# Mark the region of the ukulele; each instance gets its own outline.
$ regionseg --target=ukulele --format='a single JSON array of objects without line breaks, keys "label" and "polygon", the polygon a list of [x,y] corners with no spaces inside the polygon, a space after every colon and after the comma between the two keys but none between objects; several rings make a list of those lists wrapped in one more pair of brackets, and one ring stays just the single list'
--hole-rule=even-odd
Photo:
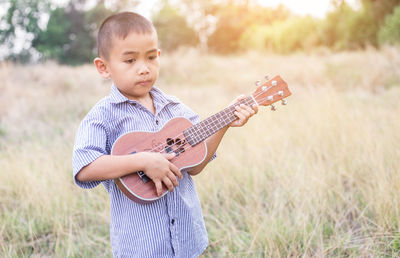
[{"label": "ukulele", "polygon": [[[113,145],[111,155],[124,155],[147,151],[147,152],[174,153],[176,156],[170,161],[183,173],[188,171],[193,167],[199,164],[205,159],[207,152],[207,146],[203,141],[238,118],[234,115],[235,106],[242,104],[250,106],[255,104],[265,106],[271,105],[271,110],[277,110],[273,104],[281,99],[284,106],[288,102],[284,99],[291,95],[286,82],[279,75],[263,83],[256,81],[257,88],[251,95],[194,125],[188,119],[181,117],[177,117],[168,121],[160,131],[156,132],[146,132],[142,131],[126,133],[118,138]],[[154,182],[142,171],[138,171],[115,179],[114,181],[121,191],[130,199],[139,203],[151,203],[163,197],[168,191],[166,186],[162,183],[162,195],[158,197]]]}]

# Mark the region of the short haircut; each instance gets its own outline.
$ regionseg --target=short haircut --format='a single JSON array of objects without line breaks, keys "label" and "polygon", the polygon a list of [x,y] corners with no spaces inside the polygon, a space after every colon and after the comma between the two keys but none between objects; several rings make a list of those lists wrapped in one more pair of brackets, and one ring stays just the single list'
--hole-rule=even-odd
[{"label": "short haircut", "polygon": [[124,39],[132,32],[140,34],[152,33],[156,31],[153,25],[149,20],[142,16],[136,13],[132,12],[122,12],[110,16],[104,21],[100,27],[98,34],[97,42],[98,52],[99,57],[103,58],[108,59],[113,42],[113,38],[118,37],[116,38]]}]

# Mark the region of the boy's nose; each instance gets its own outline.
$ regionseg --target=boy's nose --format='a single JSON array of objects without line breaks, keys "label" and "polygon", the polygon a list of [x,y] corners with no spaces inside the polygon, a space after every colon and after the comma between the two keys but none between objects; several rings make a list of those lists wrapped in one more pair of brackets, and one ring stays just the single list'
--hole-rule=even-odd
[{"label": "boy's nose", "polygon": [[147,65],[144,63],[140,64],[140,65],[138,69],[138,72],[140,75],[149,73],[149,69]]}]

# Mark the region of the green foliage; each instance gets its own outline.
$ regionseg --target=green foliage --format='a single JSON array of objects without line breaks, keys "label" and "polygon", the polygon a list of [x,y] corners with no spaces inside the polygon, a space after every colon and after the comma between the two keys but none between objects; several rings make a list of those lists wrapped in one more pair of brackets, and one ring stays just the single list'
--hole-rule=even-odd
[{"label": "green foliage", "polygon": [[41,0],[9,0],[8,4],[0,3],[1,8],[7,7],[7,11],[5,15],[0,18],[0,24],[2,25],[0,28],[0,44],[5,46],[9,49],[9,53],[5,58],[15,61],[28,62],[31,56],[30,41],[25,41],[21,50],[15,49],[16,31],[20,30],[24,32],[26,38],[33,38],[40,32],[40,26],[41,16],[49,10],[49,1],[47,0],[39,1]]},{"label": "green foliage", "polygon": [[270,33],[271,30],[271,26],[267,25],[250,25],[241,35],[239,44],[241,49],[250,49],[261,50],[265,49],[266,45],[266,39]]},{"label": "green foliage", "polygon": [[[385,43],[394,44],[400,42],[400,6],[400,0],[361,0],[361,9],[354,9],[343,0],[332,0],[334,8],[322,21],[309,17],[293,16],[283,5],[276,8],[261,7],[254,1],[240,1],[232,0],[212,1],[182,0],[175,2],[163,0],[163,6],[153,17],[153,22],[158,31],[162,49],[169,51],[175,50],[180,46],[200,46],[202,49],[221,54],[229,54],[250,49],[264,50],[269,49],[281,53],[290,53],[294,51],[308,51],[315,47],[324,46],[334,50],[359,49],[371,45],[377,47]],[[83,8],[89,0],[70,0],[66,6],[56,8],[49,0],[10,0],[6,2],[0,2],[0,8],[5,8],[6,12],[0,19],[0,43],[9,53],[4,57],[10,60],[22,62],[30,62],[34,54],[44,60],[52,59],[64,64],[75,65],[91,61],[95,57],[96,31],[105,18],[121,9],[134,8],[140,1],[121,0],[114,3],[112,9],[105,8],[104,0],[96,0],[93,9]],[[45,17],[48,13],[49,19],[47,25]]]},{"label": "green foliage", "polygon": [[67,16],[65,9],[61,8],[57,8],[51,12],[49,20],[47,26],[46,30],[40,32],[37,37],[32,43],[35,48],[42,54],[44,59],[49,59],[54,58],[58,60],[58,61],[62,61],[62,56],[63,58],[65,52],[64,48],[66,48],[70,40],[66,34],[70,29],[71,25],[72,25]]},{"label": "green foliage", "polygon": [[349,5],[344,2],[342,2],[336,9],[328,14],[325,20],[322,24],[322,42],[327,46],[335,50],[339,50],[362,47],[369,44],[376,45],[376,34],[377,26],[372,17],[368,9],[363,9],[360,11],[353,10]]},{"label": "green foliage", "polygon": [[101,4],[88,11],[79,10],[76,2],[72,1],[66,8],[57,8],[51,12],[49,21],[46,29],[40,32],[32,44],[42,55],[43,59],[54,59],[63,64],[76,65],[89,62],[96,56],[95,49],[96,42],[95,35],[95,31],[102,21],[112,13]]},{"label": "green foliage", "polygon": [[378,35],[379,42],[381,45],[386,43],[391,44],[399,44],[400,42],[400,6],[398,6],[395,10],[393,14],[386,17],[384,25],[381,28]]},{"label": "green foliage", "polygon": [[[114,11],[109,9],[105,7],[103,1],[98,1],[101,3],[99,3],[85,13],[86,22],[88,23],[85,25],[91,27],[91,30],[94,31],[98,29],[106,18],[114,13]],[[126,0],[121,0],[120,3],[122,3],[126,2]]]},{"label": "green foliage", "polygon": [[369,45],[377,46],[377,32],[379,28],[378,24],[374,18],[372,13],[368,9],[363,11],[354,13],[352,17],[350,17],[347,30],[348,30],[348,35],[346,44],[348,49],[352,49]]},{"label": "green foliage", "polygon": [[209,47],[217,53],[231,53],[238,50],[251,48],[260,49],[269,48],[281,53],[288,53],[299,50],[308,50],[313,47],[323,45],[335,50],[356,49],[365,47],[369,45],[378,46],[378,33],[385,16],[393,12],[394,7],[400,4],[400,0],[389,0],[385,1],[371,0],[362,0],[362,7],[358,10],[353,9],[343,0],[333,1],[335,9],[328,14],[324,20],[316,20],[310,17],[293,17],[282,9],[274,10],[260,7],[252,8],[248,3],[240,4],[230,1],[228,5],[221,4],[216,6],[213,13],[218,19],[216,30],[209,39]]},{"label": "green foliage", "polygon": [[269,8],[265,8],[258,6],[250,6],[247,4],[230,4],[228,5],[223,5],[215,6],[212,12],[218,19],[215,32],[209,37],[208,45],[210,50],[218,53],[225,54],[231,53],[243,49],[247,49],[246,45],[243,41],[251,41],[249,38],[251,31],[246,33],[249,28],[254,29],[259,26],[263,26],[271,24],[274,21],[287,19],[290,15],[289,11],[281,6],[279,6],[276,10]]},{"label": "green foliage", "polygon": [[296,17],[281,21],[277,21],[271,25],[251,26],[244,32],[240,41],[242,48],[270,49],[279,53],[288,53],[299,50],[309,50],[313,47],[320,45],[320,40],[316,32],[318,29],[318,21],[311,17],[307,16],[308,17]]},{"label": "green foliage", "polygon": [[400,5],[400,0],[362,0],[362,2],[364,9],[368,9],[371,14],[373,15],[373,19],[380,25],[384,22],[386,16],[391,14],[395,8],[396,6]]},{"label": "green foliage", "polygon": [[168,51],[176,49],[180,46],[194,46],[200,42],[196,33],[193,29],[189,27],[185,18],[179,11],[179,10],[173,7],[167,2],[157,15],[153,16],[153,23],[157,30],[160,43],[162,49]]}]

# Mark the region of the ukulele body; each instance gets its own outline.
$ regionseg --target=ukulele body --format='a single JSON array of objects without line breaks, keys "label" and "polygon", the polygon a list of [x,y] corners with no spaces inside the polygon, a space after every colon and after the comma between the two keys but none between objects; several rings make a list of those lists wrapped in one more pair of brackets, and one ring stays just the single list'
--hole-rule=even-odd
[{"label": "ukulele body", "polygon": [[[256,90],[249,96],[242,99],[213,115],[194,125],[190,121],[183,117],[173,118],[158,132],[133,132],[125,134],[118,138],[114,144],[111,153],[113,155],[127,155],[139,152],[151,152],[168,153],[175,152],[177,156],[170,161],[184,173],[191,168],[199,164],[205,159],[207,152],[207,148],[204,141],[209,137],[237,119],[235,114],[236,106],[243,104],[249,106],[257,105],[266,106],[271,105],[272,110],[277,109],[272,105],[277,101],[282,100],[282,104],[286,105],[285,98],[292,95],[286,83],[279,75],[263,83],[259,82]],[[156,193],[156,187],[152,180],[145,175],[143,171],[132,171],[131,174],[115,179],[115,182],[124,194],[133,201],[141,203],[149,203],[157,200],[167,193],[168,190],[163,183],[162,195],[159,197]]]},{"label": "ukulele body", "polygon": [[[112,148],[111,155],[124,155],[133,154],[139,152],[143,152],[176,153],[177,156],[170,161],[179,168],[182,173],[187,172],[190,168],[199,164],[205,159],[207,152],[206,142],[202,142],[192,147],[183,134],[183,131],[194,125],[188,119],[180,117],[169,120],[159,132],[133,132],[127,133],[119,137],[115,142]],[[122,192],[130,199],[139,203],[150,203],[155,201],[167,194],[168,190],[163,183],[162,195],[158,197],[154,182],[150,179],[141,171],[132,171],[132,173],[116,179],[114,181]]]}]

